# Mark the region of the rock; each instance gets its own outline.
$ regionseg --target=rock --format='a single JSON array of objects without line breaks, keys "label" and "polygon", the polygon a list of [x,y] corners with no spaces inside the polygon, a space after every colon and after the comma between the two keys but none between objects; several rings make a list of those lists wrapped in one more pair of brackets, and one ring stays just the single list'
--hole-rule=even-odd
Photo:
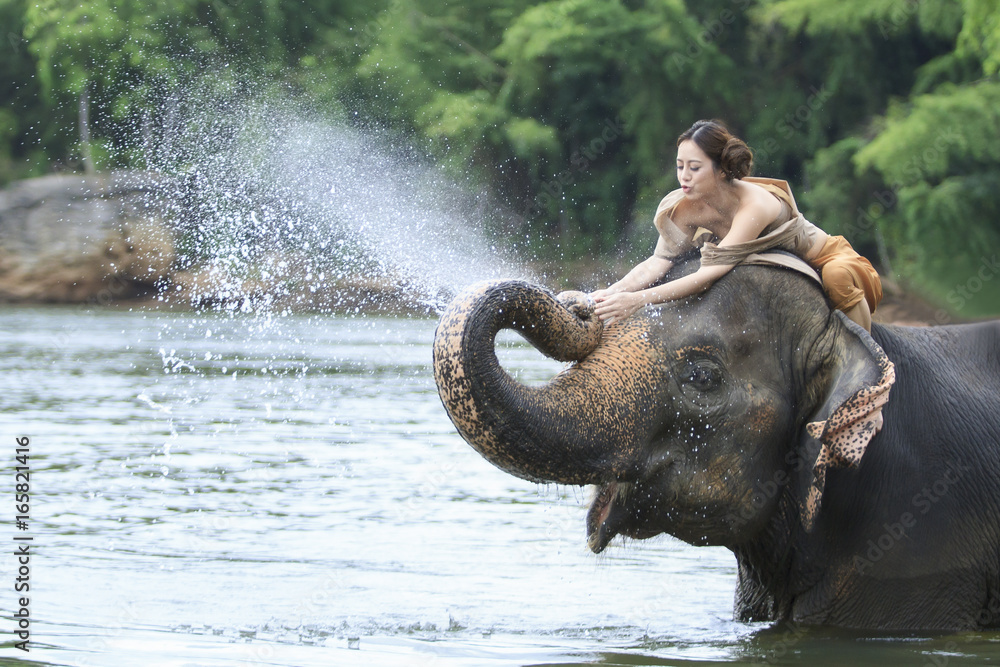
[{"label": "rock", "polygon": [[0,301],[21,302],[105,303],[147,295],[170,279],[175,257],[175,241],[164,198],[158,196],[168,182],[164,177],[140,172],[114,172],[100,175],[53,175],[12,183],[0,192]]}]

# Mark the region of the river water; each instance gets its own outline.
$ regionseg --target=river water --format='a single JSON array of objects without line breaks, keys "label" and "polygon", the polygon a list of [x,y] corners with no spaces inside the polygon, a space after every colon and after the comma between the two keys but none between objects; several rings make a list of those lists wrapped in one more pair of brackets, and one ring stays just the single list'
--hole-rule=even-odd
[{"label": "river water", "polygon": [[[489,666],[496,665],[991,664],[1000,661],[1000,636],[987,634],[889,636],[742,624],[732,621],[734,558],[724,549],[691,547],[666,536],[644,542],[617,543],[600,557],[586,550],[584,530],[588,490],[525,483],[490,466],[459,438],[439,403],[430,368],[433,318],[353,318],[305,314],[243,319],[231,314],[52,307],[0,310],[0,413],[6,474],[3,516],[12,516],[16,438],[29,438],[30,514],[26,531],[5,520],[3,604],[6,617],[0,663],[7,665],[366,665]],[[507,369],[527,384],[544,381],[560,368],[517,339],[504,337],[498,350]],[[29,596],[29,653],[16,648],[13,614],[20,596]],[[29,593],[15,593],[16,547],[30,544]]]}]

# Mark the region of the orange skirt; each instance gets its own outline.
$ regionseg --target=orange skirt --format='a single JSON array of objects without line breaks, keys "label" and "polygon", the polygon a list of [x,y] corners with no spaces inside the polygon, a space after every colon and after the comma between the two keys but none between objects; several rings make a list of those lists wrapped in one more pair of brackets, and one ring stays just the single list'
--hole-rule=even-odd
[{"label": "orange skirt", "polygon": [[846,311],[855,306],[864,298],[867,302],[871,312],[875,311],[883,296],[881,283],[878,273],[866,258],[858,254],[844,237],[831,235],[815,258],[809,259],[809,264],[821,274],[824,290],[837,310]]}]

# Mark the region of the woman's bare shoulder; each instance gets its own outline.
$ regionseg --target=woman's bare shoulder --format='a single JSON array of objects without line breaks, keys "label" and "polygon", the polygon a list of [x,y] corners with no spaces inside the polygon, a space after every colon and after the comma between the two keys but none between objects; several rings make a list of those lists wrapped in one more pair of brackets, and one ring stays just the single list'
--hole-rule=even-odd
[{"label": "woman's bare shoulder", "polygon": [[755,218],[762,218],[766,224],[776,219],[782,212],[782,203],[777,196],[766,188],[754,183],[741,181],[741,203],[740,208],[742,212]]}]

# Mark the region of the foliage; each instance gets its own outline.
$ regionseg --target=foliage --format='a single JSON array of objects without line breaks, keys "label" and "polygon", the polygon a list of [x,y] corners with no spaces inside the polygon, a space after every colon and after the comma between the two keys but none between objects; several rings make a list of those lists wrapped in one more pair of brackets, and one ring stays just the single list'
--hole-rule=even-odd
[{"label": "foliage", "polygon": [[[46,142],[60,153],[52,157],[73,165],[80,150],[88,148],[76,140],[89,131],[96,143],[112,143],[120,158],[136,125],[150,122],[150,109],[156,110],[180,81],[189,79],[194,72],[232,64],[249,78],[281,71],[296,60],[316,37],[320,26],[334,22],[345,3],[279,3],[272,0],[181,0],[162,4],[147,0],[93,0],[84,4],[69,0],[38,0],[34,2],[3,2],[21,6],[24,40],[33,58],[42,100],[59,118]],[[76,127],[78,111],[86,103],[92,110],[89,127]]]},{"label": "foliage", "polygon": [[[196,0],[156,3],[145,0],[0,0],[0,17],[9,27],[9,56],[0,60],[0,182],[57,168],[79,169],[83,154],[106,152],[105,164],[141,166],[128,141],[139,128],[158,127],[182,83],[205,71],[229,71],[219,82],[272,80],[298,91],[349,122],[402,136],[476,188],[488,188],[510,207],[495,231],[514,242],[529,241],[541,256],[571,258],[623,253],[636,260],[652,247],[651,213],[660,197],[675,185],[672,169],[675,137],[698,118],[721,117],[755,149],[757,173],[790,179],[807,216],[834,232],[842,233],[893,277],[926,286],[965,315],[1000,311],[994,287],[958,300],[951,298],[1000,239],[995,182],[1000,171],[1000,10],[994,0],[571,0],[472,0],[462,3],[422,0],[330,1]],[[82,128],[79,111],[90,106],[90,121]]]},{"label": "foliage", "polygon": [[709,93],[724,99],[726,90],[696,85],[713,70],[728,68],[712,46],[704,57],[680,57],[699,27],[678,0],[652,3],[631,9],[618,2],[560,0],[533,5],[523,2],[466,4],[460,7],[429,3],[394,2],[379,19],[381,30],[357,69],[383,103],[382,117],[385,124],[408,125],[459,172],[470,171],[497,187],[511,204],[516,229],[531,234],[555,235],[573,252],[612,247],[628,221],[640,186],[662,194],[674,129],[689,122],[696,108],[689,101]]},{"label": "foliage", "polygon": [[849,231],[860,243],[870,243],[876,233],[884,233],[896,251],[893,265],[901,279],[920,285],[967,317],[1000,312],[1000,291],[988,284],[998,271],[994,249],[1000,246],[1000,205],[995,186],[1000,175],[1000,83],[994,78],[1000,69],[1000,8],[988,0],[968,0],[933,3],[901,2],[897,0],[848,0],[837,4],[811,0],[778,0],[761,9],[761,16],[812,35],[864,37],[874,29],[888,40],[908,31],[926,42],[945,37],[949,47],[914,70],[913,84],[904,93],[888,98],[881,113],[875,114],[853,135],[817,152],[811,163],[813,190],[807,200],[817,205],[829,226]]},{"label": "foliage", "polygon": [[22,38],[23,20],[27,0],[0,0],[0,22],[8,28],[0,46],[0,104],[0,183],[29,175],[42,175],[48,168],[47,157],[39,146],[41,137],[51,137],[54,129],[47,124],[43,126],[38,120],[52,117],[41,98],[35,77],[36,65],[28,49],[28,43]]},{"label": "foliage", "polygon": [[1000,13],[995,3],[991,0],[964,0],[962,4],[965,11],[965,19],[958,40],[957,52],[981,59],[984,72],[988,75],[996,75],[1000,70]]}]

